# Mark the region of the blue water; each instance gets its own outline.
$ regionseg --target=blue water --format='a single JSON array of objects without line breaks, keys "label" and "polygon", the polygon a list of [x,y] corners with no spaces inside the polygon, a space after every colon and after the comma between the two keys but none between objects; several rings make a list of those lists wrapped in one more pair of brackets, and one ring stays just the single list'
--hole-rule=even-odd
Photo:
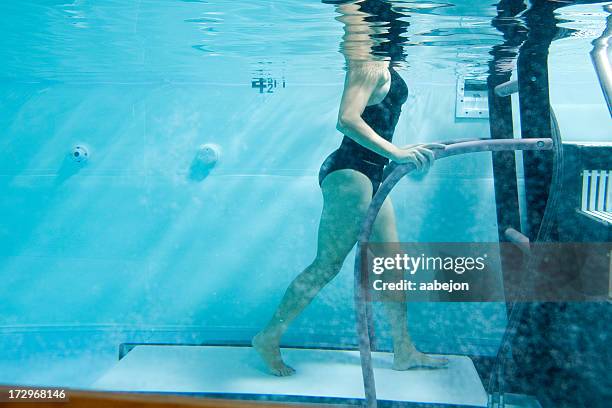
[{"label": "blue water", "polygon": [[[27,0],[0,3],[0,130],[0,383],[87,387],[115,363],[120,342],[245,343],[268,319],[290,281],[313,259],[322,200],[316,177],[321,162],[341,141],[335,125],[344,76],[342,55],[338,51],[343,31],[333,6],[308,0],[252,1],[211,0],[89,1]],[[393,141],[399,144],[490,136],[487,119],[462,120],[455,117],[457,81],[461,77],[486,78],[491,47],[503,43],[503,35],[490,24],[497,11],[489,2],[464,0],[450,3],[397,1],[409,24],[404,40],[406,57],[399,70],[411,90]],[[498,236],[490,154],[482,153],[465,160],[449,159],[436,165],[426,178],[405,180],[393,193],[401,242],[495,242]],[[592,41],[602,33],[607,15],[599,4],[566,7],[556,11],[558,26],[567,29],[549,48],[550,97],[565,141],[611,141],[612,125],[589,55]],[[426,352],[494,356],[506,326],[506,308],[502,303],[434,303],[410,305],[410,325],[417,346]],[[339,276],[296,321],[286,336],[286,345],[356,345],[352,299],[352,253]],[[213,143],[221,147],[220,163],[207,175],[194,177],[193,163],[201,144]],[[77,163],[68,155],[76,144],[89,150],[89,161]],[[518,118],[515,114],[515,135],[519,135]]]}]

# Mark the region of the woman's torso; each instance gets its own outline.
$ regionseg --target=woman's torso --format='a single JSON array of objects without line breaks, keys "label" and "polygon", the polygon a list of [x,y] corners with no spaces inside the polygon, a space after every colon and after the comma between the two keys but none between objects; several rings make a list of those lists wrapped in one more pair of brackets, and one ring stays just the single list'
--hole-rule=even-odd
[{"label": "woman's torso", "polygon": [[[364,121],[379,135],[388,141],[392,141],[394,131],[400,116],[402,106],[405,102],[408,96],[408,89],[406,84],[399,74],[389,65],[389,70],[391,76],[389,90],[383,100],[379,103],[372,105],[366,106],[361,116]],[[338,154],[349,155],[353,159],[359,159],[378,164],[384,165],[388,163],[388,159],[359,144],[345,135],[338,150]]]}]

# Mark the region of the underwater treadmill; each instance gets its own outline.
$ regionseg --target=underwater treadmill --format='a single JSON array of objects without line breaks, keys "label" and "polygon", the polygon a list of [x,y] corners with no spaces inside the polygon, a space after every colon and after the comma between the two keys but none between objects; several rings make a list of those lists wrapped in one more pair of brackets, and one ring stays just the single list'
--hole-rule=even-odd
[{"label": "underwater treadmill", "polygon": [[[295,375],[288,377],[269,376],[259,358],[251,347],[218,345],[182,345],[148,344],[133,345],[114,367],[97,380],[91,387],[97,390],[166,393],[253,399],[282,399],[318,402],[348,402],[365,401],[367,406],[375,408],[377,400],[402,402],[409,406],[438,406],[487,407],[487,393],[471,359],[467,356],[446,355],[450,365],[443,369],[419,369],[404,371],[391,370],[392,353],[372,351],[370,336],[371,312],[360,267],[360,251],[357,251],[355,267],[355,290],[356,312],[360,350],[338,350],[307,348],[282,348],[283,357],[298,371]],[[435,151],[436,159],[469,153],[490,151],[549,150],[553,148],[553,139],[535,138],[531,139],[482,139],[445,142],[446,148]],[[415,169],[415,165],[390,163],[385,179],[372,201],[359,236],[359,245],[368,241],[375,218],[384,200],[398,182],[407,174]]]},{"label": "underwater treadmill", "polygon": [[[114,366],[91,386],[96,390],[184,394],[230,398],[275,400],[328,403],[356,403],[365,399],[359,353],[355,350],[345,350],[282,348],[283,358],[296,369],[296,374],[289,377],[276,377],[268,374],[259,357],[251,347],[242,346],[146,345],[137,345]],[[374,352],[372,356],[373,368],[378,380],[378,398],[384,400],[450,406],[487,407],[487,395],[477,372],[470,358],[466,356],[447,356],[450,361],[448,369],[427,370],[395,371],[391,369],[392,353]]]}]

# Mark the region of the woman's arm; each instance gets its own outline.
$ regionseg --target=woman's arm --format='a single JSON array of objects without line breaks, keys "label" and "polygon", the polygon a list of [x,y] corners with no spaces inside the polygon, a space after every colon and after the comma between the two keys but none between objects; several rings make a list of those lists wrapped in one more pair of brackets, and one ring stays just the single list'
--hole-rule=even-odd
[{"label": "woman's arm", "polygon": [[397,147],[392,143],[386,140],[376,133],[361,117],[364,110],[373,93],[386,82],[390,80],[389,70],[381,62],[379,67],[365,67],[357,69],[348,69],[346,74],[343,94],[341,100],[337,124],[338,130],[358,143],[384,157],[394,161],[396,155]]}]

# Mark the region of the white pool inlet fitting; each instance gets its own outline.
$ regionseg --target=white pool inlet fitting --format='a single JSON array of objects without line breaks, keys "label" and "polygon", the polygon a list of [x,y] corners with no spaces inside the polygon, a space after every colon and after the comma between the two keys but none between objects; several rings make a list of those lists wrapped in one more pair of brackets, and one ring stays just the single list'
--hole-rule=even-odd
[{"label": "white pool inlet fitting", "polygon": [[70,152],[70,156],[72,160],[78,163],[82,163],[86,162],[89,158],[89,150],[86,146],[82,145],[74,145]]},{"label": "white pool inlet fitting", "polygon": [[197,160],[203,165],[207,167],[212,167],[216,165],[220,158],[221,154],[221,149],[219,145],[210,143],[200,145],[198,151],[197,156]]}]

